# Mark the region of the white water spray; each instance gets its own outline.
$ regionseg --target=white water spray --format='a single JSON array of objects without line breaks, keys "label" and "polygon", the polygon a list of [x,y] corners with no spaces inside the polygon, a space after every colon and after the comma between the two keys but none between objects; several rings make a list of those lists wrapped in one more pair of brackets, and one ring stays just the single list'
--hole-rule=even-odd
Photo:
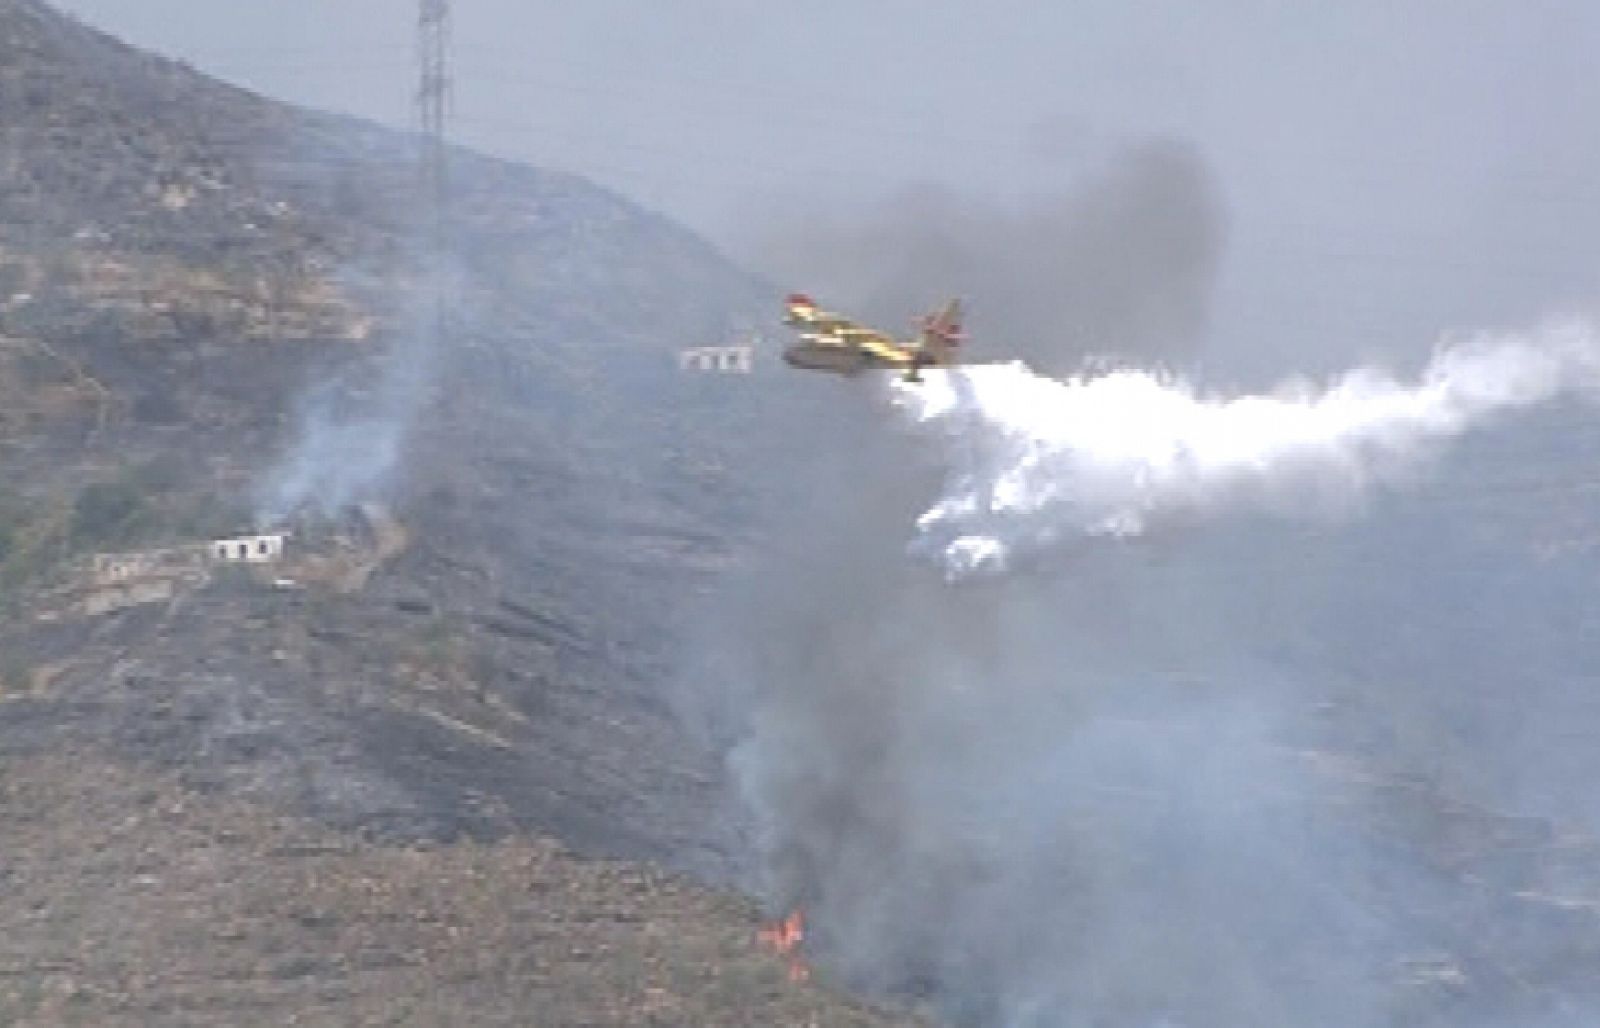
[{"label": "white water spray", "polygon": [[1431,443],[1453,438],[1501,411],[1537,405],[1568,391],[1600,387],[1600,345],[1588,323],[1574,319],[1525,334],[1483,335],[1441,348],[1413,384],[1371,368],[1347,372],[1320,389],[1302,381],[1289,382],[1265,395],[1204,396],[1184,381],[1140,370],[1061,380],[1045,378],[1016,363],[928,374],[923,386],[896,384],[894,401],[922,427],[949,438],[952,465],[943,497],[918,519],[918,548],[936,552],[951,577],[1003,568],[1018,554],[1077,536],[1136,536],[1164,516],[1252,504],[1311,513],[1360,496],[1373,485],[1397,481]]}]

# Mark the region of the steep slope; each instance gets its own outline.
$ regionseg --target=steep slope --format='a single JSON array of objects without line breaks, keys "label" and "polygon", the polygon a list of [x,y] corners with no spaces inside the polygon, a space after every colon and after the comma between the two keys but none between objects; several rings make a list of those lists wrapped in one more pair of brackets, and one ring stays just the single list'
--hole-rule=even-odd
[{"label": "steep slope", "polygon": [[546,840],[520,838],[490,845],[378,846],[256,805],[194,794],[167,777],[122,767],[88,754],[56,754],[31,761],[0,761],[0,806],[7,814],[0,913],[8,927],[0,946],[0,1020],[10,1023],[178,1024],[271,1023],[878,1025],[909,1023],[849,1002],[818,985],[789,982],[784,962],[751,946],[757,913],[747,902],[716,894],[661,871],[579,859]]},{"label": "steep slope", "polygon": [[[1600,939],[1600,852],[1593,814],[1595,504],[1584,480],[1600,441],[1556,415],[1465,445],[1421,492],[1379,497],[1365,516],[1329,528],[1244,519],[1142,546],[1080,550],[1017,580],[955,591],[902,559],[899,534],[937,489],[937,472],[848,385],[681,377],[672,351],[759,325],[766,291],[682,230],[580,181],[458,153],[448,343],[433,347],[407,140],[366,124],[284,108],[96,35],[31,0],[0,2],[0,744],[7,925],[0,1016],[268,1019],[314,1002],[328,1019],[412,1018],[517,1021],[520,1003],[574,1004],[572,1019],[847,1023],[854,1011],[771,989],[775,967],[746,961],[754,911],[625,866],[567,860],[546,841],[728,877],[746,871],[715,759],[674,721],[664,683],[684,671],[673,643],[685,610],[743,551],[757,497],[731,469],[772,471],[792,509],[740,585],[751,599],[704,658],[710,723],[735,741],[766,828],[772,897],[807,903],[819,954],[867,986],[924,992],[969,1022],[1104,1009],[1108,1022],[1319,1023],[1308,994],[1328,1000],[1321,1023],[1590,1023]],[[225,566],[149,601],[98,614],[92,556],[201,542],[256,526],[291,528],[290,561],[261,575]],[[533,970],[494,954],[537,952]]]},{"label": "steep slope", "polygon": [[[0,744],[11,751],[57,747],[70,738],[181,771],[193,783],[277,799],[334,821],[406,836],[496,835],[523,826],[557,832],[575,846],[728,873],[728,855],[711,843],[720,821],[716,767],[676,726],[659,691],[678,602],[730,553],[725,525],[738,516],[740,489],[721,475],[722,456],[754,409],[740,389],[683,381],[673,360],[676,347],[727,338],[766,304],[764,289],[683,230],[577,179],[455,153],[454,264],[448,341],[434,345],[424,316],[410,148],[402,136],[335,117],[291,110],[112,41],[32,0],[0,0],[0,397],[0,581],[8,614],[0,629]],[[270,509],[292,533],[287,589],[247,574],[212,574],[207,586],[100,616],[82,613],[92,555],[187,545],[249,530]],[[264,496],[298,461],[317,467],[297,505],[278,512]],[[361,433],[374,424],[399,443],[397,466]],[[370,518],[354,513],[363,498],[388,504]]]}]

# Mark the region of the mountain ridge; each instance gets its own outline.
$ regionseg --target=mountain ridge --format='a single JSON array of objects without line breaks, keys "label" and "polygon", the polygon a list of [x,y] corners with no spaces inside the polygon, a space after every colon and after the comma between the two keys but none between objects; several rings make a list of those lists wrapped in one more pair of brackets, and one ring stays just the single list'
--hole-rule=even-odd
[{"label": "mountain ridge", "polygon": [[[97,619],[8,619],[0,634],[11,667],[7,721],[49,722],[121,738],[128,751],[195,775],[248,783],[353,825],[367,818],[428,833],[587,825],[569,841],[624,856],[708,858],[698,835],[655,808],[689,804],[700,822],[719,820],[715,761],[680,733],[654,680],[668,658],[672,601],[730,555],[721,504],[739,492],[716,455],[753,407],[734,390],[708,391],[682,378],[673,361],[676,346],[738,332],[765,304],[765,287],[688,231],[577,178],[452,151],[455,308],[448,345],[419,359],[417,301],[427,267],[413,224],[414,166],[406,136],[335,115],[298,112],[115,42],[31,0],[2,0],[0,69],[48,88],[0,91],[0,126],[10,144],[0,183],[0,316],[0,379],[12,425],[0,443],[8,486],[0,500],[0,580],[12,611],[27,612],[81,574],[85,557],[234,534],[255,520],[261,482],[323,428],[388,417],[404,442],[400,468],[367,486],[411,540],[356,593],[255,591],[245,582]],[[353,769],[416,816],[350,807],[350,790],[313,782],[287,787],[261,754],[305,754],[304,725],[355,735]],[[294,516],[295,547],[346,547],[366,531],[353,508],[317,513],[314,504]],[[493,767],[510,820],[467,814],[470,773],[446,754],[461,745]],[[139,681],[175,689],[202,712],[166,736],[141,724]],[[238,722],[242,696],[295,712],[235,731],[262,736],[242,750],[203,743],[221,709]],[[420,385],[396,410],[381,410],[394,365],[416,360]],[[241,635],[251,627],[280,633],[276,659]],[[374,457],[358,448],[328,461],[335,476]],[[406,659],[420,628],[429,639],[429,660]],[[400,739],[434,755],[396,761]],[[323,637],[301,630],[307,608],[315,608]],[[449,726],[493,724],[485,738]],[[521,610],[560,626],[539,630]],[[512,738],[511,755],[483,739]]]}]

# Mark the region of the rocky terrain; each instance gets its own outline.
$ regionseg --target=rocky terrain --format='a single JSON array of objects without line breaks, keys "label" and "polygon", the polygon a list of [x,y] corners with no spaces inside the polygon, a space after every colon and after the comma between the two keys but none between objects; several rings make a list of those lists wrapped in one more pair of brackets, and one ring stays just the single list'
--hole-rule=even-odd
[{"label": "rocky terrain", "polygon": [[[1600,993],[1600,845],[1588,827],[1595,624],[1594,433],[1560,410],[1464,445],[1423,488],[1378,498],[1352,528],[1242,522],[1120,548],[1085,549],[1005,582],[952,591],[890,547],[938,485],[859,391],[679,372],[678,348],[741,338],[770,319],[773,291],[670,222],[578,179],[454,151],[443,334],[436,332],[412,144],[402,133],[273,103],[98,34],[35,0],[0,0],[0,926],[0,1021],[24,1023],[197,1023],[876,1024],[895,1020],[828,991],[830,981],[930,1000],[948,1021],[1002,1021],[1017,970],[1045,995],[1070,975],[1112,1023],[1144,1024],[1186,1010],[1203,1023],[1352,1023],[1295,1004],[1362,984],[1373,1024],[1580,1024]],[[768,820],[787,829],[762,869],[721,758],[744,716],[774,730]],[[796,983],[754,937],[767,910],[724,888],[774,872],[769,900],[816,899],[814,984]],[[697,695],[710,739],[684,727],[680,692],[721,658],[756,669]],[[257,566],[216,560],[208,542],[287,532],[285,559]],[[1257,701],[1276,718],[1269,745],[1238,754],[1227,713]],[[735,652],[683,653],[717,613],[756,640]],[[947,708],[917,701],[952,666],[970,671]],[[1242,985],[1213,991],[1206,961],[1220,952]],[[885,773],[910,754],[933,770],[926,782]],[[1030,799],[1020,822],[994,796]]]},{"label": "rocky terrain", "polygon": [[[0,13],[0,120],[7,146],[0,186],[0,393],[4,393],[0,565],[8,616],[0,633],[7,707],[0,734],[19,747],[54,747],[53,733],[117,745],[125,755],[352,825],[380,826],[401,836],[491,835],[528,824],[559,831],[575,845],[727,872],[727,854],[712,851],[716,769],[682,741],[657,692],[673,604],[730,554],[731,485],[719,476],[719,446],[742,414],[726,389],[642,407],[639,396],[698,389],[678,379],[676,348],[730,332],[764,298],[759,286],[682,230],[579,181],[458,154],[454,172],[460,263],[450,339],[435,353],[415,344],[427,326],[413,298],[424,276],[412,219],[415,166],[404,138],[366,126],[288,110],[95,34],[28,0],[7,0]],[[365,530],[347,507],[319,502],[350,478],[386,503],[406,542],[355,590],[320,585],[288,594],[241,583],[101,618],[38,619],[70,600],[91,555],[187,544],[246,531],[261,520],[266,483],[298,454],[324,470],[284,523],[302,556],[350,548]],[[317,418],[406,433],[403,466],[362,478],[378,448],[317,452]],[[385,383],[404,360],[428,367],[397,401]]]},{"label": "rocky terrain", "polygon": [[0,1019],[9,1024],[294,1024],[877,1025],[904,1023],[848,1001],[816,984],[792,982],[783,962],[751,945],[758,914],[751,904],[648,867],[579,859],[554,842],[520,835],[492,843],[380,845],[262,806],[194,792],[170,777],[110,763],[93,754],[64,752],[0,763],[0,801],[7,841],[0,862],[0,917],[8,927],[0,944]]},{"label": "rocky terrain", "polygon": [[[424,303],[432,264],[418,245],[415,156],[405,136],[341,118],[289,109],[104,37],[35,0],[0,0],[0,824],[5,934],[0,1018],[10,1023],[420,1022],[590,1024],[881,1023],[879,1018],[814,986],[795,985],[754,940],[760,911],[661,869],[728,884],[740,876],[742,847],[715,756],[684,733],[665,693],[677,619],[740,547],[753,507],[726,465],[757,405],[750,391],[682,376],[677,348],[733,339],[768,305],[768,290],[682,229],[580,180],[454,152],[448,331],[437,339]],[[206,542],[259,530],[290,533],[281,565],[228,568],[203,555]],[[113,603],[97,555],[142,577]],[[302,466],[315,472],[291,504],[276,505],[274,492]],[[193,573],[159,578],[174,560]]]}]

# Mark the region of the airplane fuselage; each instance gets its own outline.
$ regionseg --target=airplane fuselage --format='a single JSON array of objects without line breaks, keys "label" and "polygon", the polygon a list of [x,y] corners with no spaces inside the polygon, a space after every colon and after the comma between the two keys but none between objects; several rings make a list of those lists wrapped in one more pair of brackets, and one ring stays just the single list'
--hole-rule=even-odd
[{"label": "airplane fuselage", "polygon": [[959,301],[952,301],[942,311],[921,320],[921,336],[905,341],[860,325],[846,317],[819,309],[809,296],[794,293],[788,298],[785,324],[796,331],[799,340],[784,350],[784,361],[792,367],[851,376],[870,369],[904,372],[910,381],[918,381],[921,368],[950,366],[960,362],[955,349],[961,339]]},{"label": "airplane fuselage", "polygon": [[784,362],[795,368],[829,372],[844,375],[854,375],[863,371],[876,369],[893,370],[904,370],[910,367],[912,362],[905,359],[889,359],[847,342],[802,337],[800,341],[788,346],[783,353]]}]

